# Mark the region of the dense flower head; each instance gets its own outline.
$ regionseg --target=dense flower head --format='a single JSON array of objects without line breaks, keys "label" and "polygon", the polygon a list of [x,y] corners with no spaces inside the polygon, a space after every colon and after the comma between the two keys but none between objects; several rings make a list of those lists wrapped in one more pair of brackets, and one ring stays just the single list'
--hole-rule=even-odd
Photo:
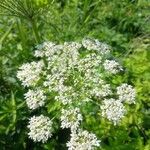
[{"label": "dense flower head", "polygon": [[91,89],[91,93],[92,95],[100,98],[105,97],[112,94],[111,88],[109,84],[104,84],[101,86],[95,86],[95,87],[92,91]]},{"label": "dense flower head", "polygon": [[71,128],[72,133],[73,132],[76,132],[77,128],[79,127],[80,123],[82,120],[82,116],[80,112],[79,108],[71,108],[67,109],[62,109],[61,120],[61,127],[64,128]]},{"label": "dense flower head", "polygon": [[46,97],[43,90],[39,88],[35,89],[37,90],[28,90],[28,92],[24,94],[26,100],[27,106],[30,107],[28,108],[33,110],[39,107],[44,106],[46,98]]},{"label": "dense flower head", "polygon": [[78,64],[78,69],[81,71],[85,71],[83,72],[90,71],[91,71],[95,68],[100,66],[102,61],[102,56],[100,55],[95,54],[97,53],[91,53],[89,54],[88,54],[84,57],[81,59],[79,59]]},{"label": "dense flower head", "polygon": [[30,138],[34,140],[34,142],[43,142],[43,143],[47,141],[49,137],[50,138],[52,135],[52,122],[48,117],[41,115],[39,116],[34,116],[30,118],[28,128],[29,128],[29,132],[28,134]]},{"label": "dense flower head", "polygon": [[56,45],[55,43],[47,41],[48,42],[44,42],[44,43],[39,45],[36,47],[37,49],[35,52],[34,56],[37,57],[45,57],[43,56],[49,57],[53,55],[55,55],[53,54],[60,52],[58,50],[62,49],[62,46],[60,45]]},{"label": "dense flower head", "polygon": [[[111,94],[111,89],[109,85],[110,84],[105,84],[105,83],[101,78],[101,76],[98,70],[102,65],[102,57],[101,53],[98,53],[94,51],[90,53],[88,53],[82,56],[79,50],[82,46],[82,44],[75,42],[65,42],[60,51],[60,49],[56,50],[56,45],[50,42],[51,43],[46,43],[46,47],[44,53],[45,53],[50,50],[52,55],[49,57],[45,56],[47,60],[48,65],[47,70],[47,75],[43,83],[44,86],[49,88],[50,91],[54,91],[59,93],[56,95],[55,99],[61,101],[64,105],[69,104],[78,99],[79,95],[78,94],[80,90],[80,95],[84,94],[82,92],[86,93],[90,96],[88,97],[95,96],[104,97],[110,94]],[[100,46],[98,50],[102,49]],[[69,81],[73,83],[70,85]],[[50,46],[47,46],[47,44],[50,44]],[[47,49],[47,47],[50,47],[50,49]],[[55,53],[58,52],[60,53]],[[81,85],[82,82],[82,87]]]},{"label": "dense flower head", "polygon": [[135,98],[136,94],[135,90],[132,86],[127,84],[128,83],[124,83],[118,87],[117,88],[117,93],[119,96],[119,100],[123,102],[124,101],[130,104],[133,103],[135,103]]},{"label": "dense flower head", "polygon": [[119,63],[114,60],[106,60],[103,65],[104,65],[105,70],[109,72],[110,73],[115,74],[121,71],[122,70],[123,70],[121,66],[120,67]]},{"label": "dense flower head", "polygon": [[78,93],[77,94],[71,86],[60,86],[60,84],[58,88],[57,86],[57,90],[59,91],[59,95],[57,96],[55,96],[55,100],[56,100],[60,101],[63,105],[70,104],[75,100],[77,99]]},{"label": "dense flower head", "polygon": [[[38,60],[41,59],[41,61],[34,62],[23,64],[19,69],[17,75],[18,79],[22,82],[22,85],[26,87],[30,87],[30,89],[25,95],[25,99],[29,109],[33,110],[40,107],[46,105],[47,110],[49,111],[49,108],[55,106],[55,104],[59,104],[59,107],[56,107],[58,112],[61,123],[61,128],[71,128],[71,139],[67,144],[68,150],[93,150],[98,147],[100,142],[93,133],[89,133],[88,131],[80,130],[82,123],[84,114],[80,114],[85,112],[83,107],[83,111],[81,106],[85,106],[87,103],[91,103],[100,107],[99,112],[101,111],[101,117],[107,118],[110,121],[115,125],[119,123],[124,116],[126,112],[124,102],[129,103],[127,104],[135,103],[135,91],[133,87],[125,83],[119,86],[115,85],[110,80],[106,80],[112,75],[118,76],[116,74],[123,70],[123,68],[119,63],[114,60],[110,60],[110,47],[106,44],[99,41],[96,39],[83,38],[82,42],[66,42],[63,44],[57,44],[53,42],[45,42],[37,46],[34,55]],[[51,135],[52,129],[52,121],[47,117],[41,115],[37,117],[33,116],[30,120],[28,127],[30,131],[28,136],[35,141],[39,141],[46,142]],[[95,113],[99,114],[98,112]]]},{"label": "dense flower head", "polygon": [[77,42],[65,42],[64,44],[65,48],[70,50],[75,49],[80,49],[82,46],[83,45]]},{"label": "dense flower head", "polygon": [[80,130],[76,133],[72,133],[71,136],[71,138],[69,142],[67,144],[68,150],[93,150],[97,147],[100,147],[100,140],[98,140],[96,136],[95,135],[95,134],[87,132],[89,131],[84,130]]},{"label": "dense flower head", "polygon": [[18,73],[17,71],[17,76],[20,81],[21,81],[23,86],[27,86],[27,87],[31,86],[35,86],[37,82],[40,78],[40,75],[44,66],[44,65],[43,61],[36,62],[32,61],[34,62],[24,64],[20,67]]},{"label": "dense flower head", "polygon": [[110,47],[106,44],[101,42],[97,39],[84,38],[82,41],[83,46],[89,50],[96,50],[102,54],[106,54],[110,52]]},{"label": "dense flower head", "polygon": [[102,116],[107,118],[109,120],[113,122],[115,126],[122,118],[123,117],[124,117],[126,110],[125,112],[125,108],[124,105],[118,100],[116,100],[112,98],[110,99],[105,99],[103,102],[102,107],[101,105]]}]

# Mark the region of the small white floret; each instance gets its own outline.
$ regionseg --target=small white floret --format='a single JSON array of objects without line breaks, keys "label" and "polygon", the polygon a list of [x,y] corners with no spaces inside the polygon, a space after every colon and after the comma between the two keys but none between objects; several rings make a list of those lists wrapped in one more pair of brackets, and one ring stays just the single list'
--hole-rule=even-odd
[{"label": "small white floret", "polygon": [[113,122],[114,124],[115,125],[120,122],[120,120],[124,117],[126,110],[125,112],[125,108],[124,105],[119,101],[121,100],[116,100],[112,98],[110,99],[105,99],[103,102],[102,107],[101,105],[102,116],[107,118],[109,120]]},{"label": "small white floret", "polygon": [[80,112],[79,108],[72,108],[74,109],[68,108],[70,109],[62,109],[61,120],[61,127],[64,128],[71,128],[71,131],[74,132],[76,131],[79,126],[81,121],[82,121],[82,116]]},{"label": "small white floret", "polygon": [[35,90],[30,90],[26,93],[24,95],[26,100],[27,106],[30,107],[28,108],[33,110],[39,107],[44,106],[46,98],[45,93],[44,95],[44,91],[39,88]]},{"label": "small white floret", "polygon": [[94,150],[97,146],[99,149],[100,145],[100,140],[98,140],[96,136],[95,135],[95,134],[87,132],[89,131],[84,130],[80,130],[76,133],[72,133],[71,136],[71,138],[69,142],[67,144],[68,150]]},{"label": "small white floret", "polygon": [[20,67],[18,72],[17,73],[17,77],[22,83],[22,85],[27,87],[31,86],[35,86],[37,82],[40,78],[40,74],[42,73],[42,68],[43,70],[44,65],[43,61],[38,61],[40,62],[33,62],[24,64]]},{"label": "small white floret", "polygon": [[115,74],[123,70],[121,66],[120,67],[119,63],[114,60],[106,60],[103,65],[104,65],[104,69],[108,72],[114,74]]},{"label": "small white floret", "polygon": [[135,98],[136,94],[135,90],[132,86],[125,83],[123,84],[118,87],[117,88],[117,93],[119,97],[119,100],[123,102],[124,101],[130,104],[135,103]]},{"label": "small white floret", "polygon": [[45,143],[48,139],[49,138],[52,136],[52,122],[48,117],[41,115],[39,116],[34,116],[30,118],[28,127],[29,129],[29,134],[28,132],[29,138],[30,138],[35,142],[40,142]]}]

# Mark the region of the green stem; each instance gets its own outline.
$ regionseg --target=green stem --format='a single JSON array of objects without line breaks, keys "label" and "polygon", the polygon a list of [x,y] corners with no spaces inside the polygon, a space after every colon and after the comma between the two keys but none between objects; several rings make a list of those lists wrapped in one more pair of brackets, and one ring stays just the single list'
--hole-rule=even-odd
[{"label": "green stem", "polygon": [[24,50],[25,48],[26,50],[27,41],[25,33],[24,28],[22,24],[22,21],[19,19],[17,19],[17,25],[20,36],[21,42]]},{"label": "green stem", "polygon": [[11,26],[10,26],[6,32],[5,32],[3,36],[0,37],[0,44],[4,43],[2,42],[5,41],[5,40],[11,31],[14,25],[14,22],[12,22]]},{"label": "green stem", "polygon": [[38,31],[37,25],[34,19],[31,19],[31,23],[34,37],[37,44],[41,43],[40,42],[40,37]]}]

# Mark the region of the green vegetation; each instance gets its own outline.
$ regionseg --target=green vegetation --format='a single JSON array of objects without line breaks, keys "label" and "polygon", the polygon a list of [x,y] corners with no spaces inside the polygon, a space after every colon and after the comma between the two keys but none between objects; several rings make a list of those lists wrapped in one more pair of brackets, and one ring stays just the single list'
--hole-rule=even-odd
[{"label": "green vegetation", "polygon": [[[23,95],[26,91],[16,77],[16,74],[19,66],[24,63],[34,60],[33,55],[36,45],[46,41],[56,41],[60,43],[73,40],[78,41],[85,37],[89,37],[96,38],[112,46],[113,53],[126,69],[126,72],[122,79],[118,78],[113,79],[114,84],[120,80],[127,82],[130,84],[134,85],[137,92],[136,103],[128,110],[130,111],[119,126],[114,126],[106,121],[104,120],[100,123],[94,118],[87,113],[85,120],[87,129],[95,132],[102,141],[101,146],[102,150],[150,150],[150,89],[150,8],[150,2],[147,0],[124,0],[122,1],[116,0],[55,0],[0,0],[0,150],[7,150],[32,149],[36,150],[40,149],[51,150],[65,150],[65,144],[69,137],[69,131],[59,129],[46,144],[35,143],[28,138],[26,125],[29,117],[34,115],[35,112],[28,111]],[[49,109],[49,112],[56,110],[59,107],[57,103],[54,107]],[[85,111],[92,109],[92,105],[87,105]]]}]

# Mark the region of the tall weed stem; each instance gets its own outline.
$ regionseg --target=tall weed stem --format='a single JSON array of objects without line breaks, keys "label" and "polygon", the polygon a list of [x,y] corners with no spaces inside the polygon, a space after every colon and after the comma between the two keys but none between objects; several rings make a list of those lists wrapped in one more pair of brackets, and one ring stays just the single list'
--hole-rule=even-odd
[{"label": "tall weed stem", "polygon": [[34,37],[37,44],[41,43],[40,42],[40,37],[38,31],[37,24],[35,20],[36,19],[30,19],[30,20],[32,27]]}]

